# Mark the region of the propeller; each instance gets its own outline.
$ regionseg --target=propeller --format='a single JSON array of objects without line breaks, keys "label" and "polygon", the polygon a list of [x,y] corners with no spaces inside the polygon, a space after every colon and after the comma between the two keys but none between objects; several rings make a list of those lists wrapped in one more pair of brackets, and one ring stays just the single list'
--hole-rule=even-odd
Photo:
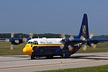
[{"label": "propeller", "polygon": [[89,37],[90,39],[94,37],[94,34],[92,33],[91,32]]},{"label": "propeller", "polygon": [[74,36],[70,36],[69,39],[70,40],[74,40]]},{"label": "propeller", "polygon": [[69,52],[70,51],[74,50],[73,49],[73,48],[70,44],[68,47]]},{"label": "propeller", "polygon": [[[29,38],[32,39],[34,35],[33,33],[29,33]],[[22,41],[23,39],[23,42],[27,42],[27,38],[23,37]]]},{"label": "propeller", "polygon": [[85,51],[86,51],[87,47],[87,45],[93,47],[95,50],[96,46],[96,43],[95,45],[92,41],[91,43],[91,39],[95,36],[94,35],[92,32],[89,37],[89,39],[87,39],[83,36],[80,37],[80,39],[84,41],[84,43],[82,47],[82,50]]},{"label": "propeller", "polygon": [[87,50],[87,46],[85,44],[82,48],[83,51],[86,51]]},{"label": "propeller", "polygon": [[65,34],[61,34],[61,36],[60,37],[64,39],[66,38]]},{"label": "propeller", "polygon": [[[13,41],[14,36],[14,32],[11,33],[11,38],[10,39],[8,38],[5,39],[6,42],[11,42],[10,49],[11,50],[13,50],[13,47],[14,43],[13,45],[14,39]],[[17,41],[16,41],[17,43],[19,42]]]},{"label": "propeller", "polygon": [[[95,44],[91,42],[90,42],[87,44],[95,49],[96,48],[96,44]],[[91,39],[95,36],[94,35],[93,33],[90,33],[89,39]]]},{"label": "propeller", "polygon": [[81,36],[80,39],[84,41],[87,39],[83,36]]},{"label": "propeller", "polygon": [[10,50],[13,50],[13,47],[14,43],[13,45],[14,40],[13,37],[14,39],[14,32],[11,33],[11,38],[10,43],[11,41]]},{"label": "propeller", "polygon": [[[27,41],[27,38],[23,37],[22,39],[22,36],[18,36],[21,38],[16,38],[15,40],[14,36],[14,32],[11,33],[11,38],[6,38],[5,41],[7,42],[11,42],[10,49],[11,50],[13,50],[14,45],[17,45]],[[30,39],[32,39],[32,38],[34,34],[32,33],[29,34]]]},{"label": "propeller", "polygon": [[23,42],[27,42],[27,38],[23,37]]},{"label": "propeller", "polygon": [[9,42],[9,39],[7,38],[4,40],[7,42]]},{"label": "propeller", "polygon": [[14,36],[14,32],[11,33],[11,38],[15,37]]},{"label": "propeller", "polygon": [[31,38],[31,40],[34,34],[32,33],[30,33],[29,36]]},{"label": "propeller", "polygon": [[96,48],[96,44],[91,43],[91,46],[95,49]]},{"label": "propeller", "polygon": [[63,38],[61,41],[62,45],[61,47],[64,51],[64,49],[70,51],[74,50],[73,49],[73,47],[68,43],[70,43],[70,39],[68,38]]}]

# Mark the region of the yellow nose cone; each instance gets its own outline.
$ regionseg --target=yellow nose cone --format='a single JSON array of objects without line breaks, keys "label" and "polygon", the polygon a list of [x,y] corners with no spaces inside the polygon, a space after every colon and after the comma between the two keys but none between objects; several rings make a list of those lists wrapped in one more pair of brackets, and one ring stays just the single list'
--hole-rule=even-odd
[{"label": "yellow nose cone", "polygon": [[24,53],[31,56],[33,51],[32,49],[33,48],[28,45],[26,45],[23,49],[23,53]]}]

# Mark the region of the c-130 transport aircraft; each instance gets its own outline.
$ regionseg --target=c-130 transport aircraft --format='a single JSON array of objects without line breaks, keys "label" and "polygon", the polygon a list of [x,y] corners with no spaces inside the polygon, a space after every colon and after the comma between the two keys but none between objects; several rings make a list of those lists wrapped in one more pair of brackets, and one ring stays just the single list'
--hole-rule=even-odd
[{"label": "c-130 transport aircraft", "polygon": [[72,36],[69,38],[64,38],[66,37],[60,38],[34,38],[27,41],[27,43],[23,49],[23,52],[31,57],[31,59],[35,59],[37,57],[42,57],[53,58],[53,56],[60,56],[65,58],[70,57],[70,55],[74,54],[75,53],[81,48],[84,50],[86,50],[87,46],[87,45],[92,47],[95,48],[96,48],[96,44],[100,42],[103,42],[108,41],[108,39],[104,38],[93,38],[94,35],[92,34],[89,35],[88,22],[87,14],[84,14],[81,26],[80,31],[78,35],[79,36]]}]

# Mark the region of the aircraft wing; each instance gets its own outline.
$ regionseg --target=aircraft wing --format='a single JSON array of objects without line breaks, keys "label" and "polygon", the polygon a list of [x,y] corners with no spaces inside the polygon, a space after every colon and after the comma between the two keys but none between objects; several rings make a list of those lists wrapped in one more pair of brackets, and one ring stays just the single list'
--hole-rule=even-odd
[{"label": "aircraft wing", "polygon": [[8,41],[15,40],[21,40],[26,39],[27,41],[32,38],[0,38],[0,40],[10,40]]},{"label": "aircraft wing", "polygon": [[93,38],[89,40],[92,42],[108,42],[108,38]]},{"label": "aircraft wing", "polygon": [[6,38],[0,38],[0,40],[6,40]]},{"label": "aircraft wing", "polygon": [[85,42],[90,42],[95,43],[104,42],[108,42],[108,38],[93,38],[91,39],[84,39],[86,40],[78,39],[71,40],[69,41],[79,43],[82,42],[80,43]]},{"label": "aircraft wing", "polygon": [[11,44],[16,45],[20,44],[29,40],[33,37],[33,33],[30,33],[28,38],[14,38],[14,33],[12,31],[11,36],[10,38],[0,38],[0,40],[4,40],[8,42],[11,42]]},{"label": "aircraft wing", "polygon": [[64,40],[63,38],[61,42],[64,44],[76,44],[80,43],[84,44],[87,43],[88,45],[100,43],[104,42],[108,42],[108,38],[98,38],[86,39],[83,40],[79,38],[76,38],[72,40],[68,39],[70,38],[65,38]]}]

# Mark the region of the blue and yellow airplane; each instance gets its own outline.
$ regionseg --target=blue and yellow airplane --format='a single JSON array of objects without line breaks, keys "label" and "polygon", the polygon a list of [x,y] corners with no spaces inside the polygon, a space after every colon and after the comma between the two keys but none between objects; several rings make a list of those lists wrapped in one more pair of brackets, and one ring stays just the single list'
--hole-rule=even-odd
[{"label": "blue and yellow airplane", "polygon": [[108,41],[108,39],[102,38],[93,38],[94,34],[90,34],[89,36],[88,21],[87,14],[84,14],[81,26],[80,31],[78,36],[72,36],[69,38],[64,38],[66,37],[60,38],[36,38],[28,40],[28,41],[24,48],[23,47],[23,52],[28,55],[31,56],[31,59],[35,59],[37,57],[42,57],[53,58],[53,56],[60,56],[65,58],[66,57],[70,57],[70,55],[75,53],[81,48],[85,51],[87,47],[86,45],[90,46],[94,48],[96,48],[96,44],[100,42],[107,41]]},{"label": "blue and yellow airplane", "polygon": [[[87,47],[87,45],[90,46],[94,48],[96,48],[96,44],[100,42],[103,42],[108,41],[108,39],[104,38],[93,38],[94,34],[89,34],[88,23],[88,21],[87,14],[84,14],[81,26],[80,31],[78,35],[79,36],[72,36],[68,38],[65,37],[65,36],[62,38],[32,38],[32,36],[33,34],[30,35],[30,38],[14,38],[14,33],[11,34],[11,38],[7,39],[10,43],[11,41],[11,47],[9,48],[13,49],[13,45],[18,45],[22,43],[27,40],[27,43],[23,49],[23,52],[31,57],[31,59],[34,59],[38,57],[42,57],[53,58],[53,56],[60,56],[65,58],[66,57],[71,57],[69,56],[75,53],[81,48],[85,51]],[[5,40],[5,38],[0,38],[0,40]]]}]

